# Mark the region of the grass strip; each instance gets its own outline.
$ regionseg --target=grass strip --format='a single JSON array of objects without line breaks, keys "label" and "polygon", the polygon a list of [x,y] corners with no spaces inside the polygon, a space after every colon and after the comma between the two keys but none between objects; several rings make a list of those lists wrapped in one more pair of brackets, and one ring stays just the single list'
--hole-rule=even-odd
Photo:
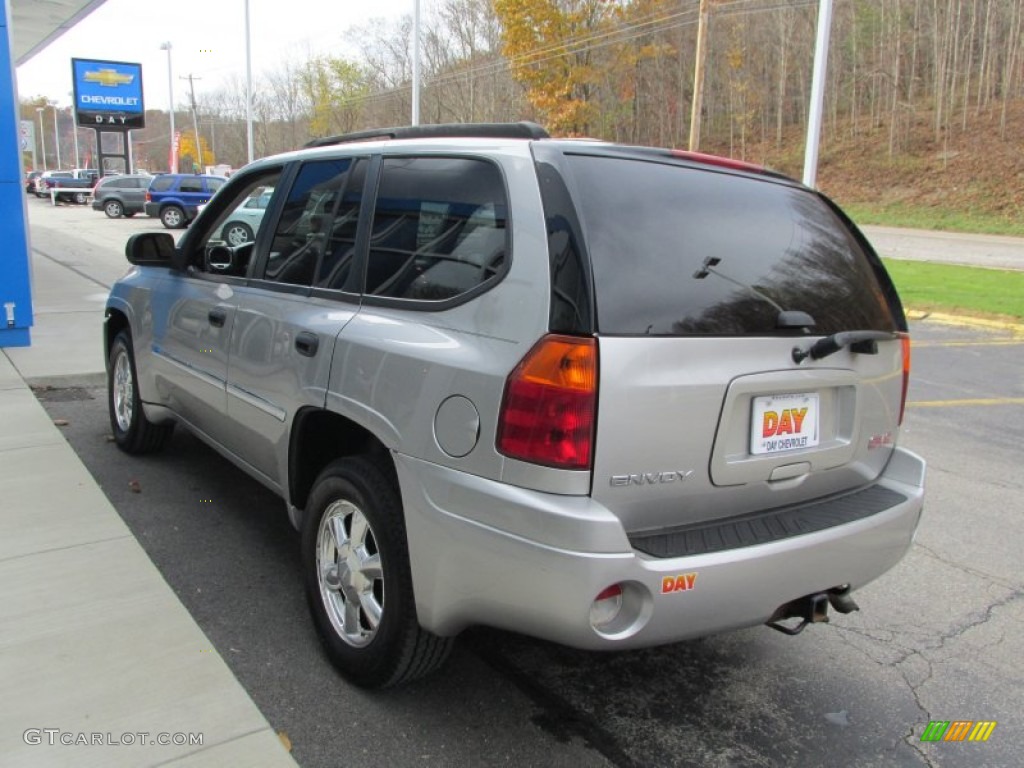
[{"label": "grass strip", "polygon": [[891,204],[885,206],[867,203],[843,203],[843,210],[859,225],[871,225],[930,230],[1011,236],[1024,236],[1024,222],[1018,217],[1006,217],[990,214],[959,210]]},{"label": "grass strip", "polygon": [[1024,320],[1024,271],[989,269],[906,260],[882,259],[900,295],[905,307],[917,310],[936,311],[1018,321]]}]

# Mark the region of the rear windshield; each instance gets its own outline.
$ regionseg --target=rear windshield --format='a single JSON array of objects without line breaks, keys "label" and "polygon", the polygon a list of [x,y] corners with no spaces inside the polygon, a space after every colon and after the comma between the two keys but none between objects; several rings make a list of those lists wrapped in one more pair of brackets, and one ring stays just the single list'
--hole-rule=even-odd
[{"label": "rear windshield", "polygon": [[761,335],[778,333],[778,318],[781,311],[802,311],[813,317],[815,335],[854,329],[894,331],[895,323],[873,269],[855,240],[828,206],[813,193],[781,183],[663,163],[609,157],[567,155],[575,200],[592,266],[598,329],[600,333],[631,335]]}]

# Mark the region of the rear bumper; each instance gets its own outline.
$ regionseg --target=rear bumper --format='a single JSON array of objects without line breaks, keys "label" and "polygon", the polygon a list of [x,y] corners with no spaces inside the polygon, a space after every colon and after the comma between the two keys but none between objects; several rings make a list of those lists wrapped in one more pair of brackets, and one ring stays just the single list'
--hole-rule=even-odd
[{"label": "rear bumper", "polygon": [[[855,591],[893,567],[910,547],[923,507],[924,461],[899,448],[878,484],[899,494],[901,501],[877,513],[856,521],[777,541],[690,557],[654,558],[632,549],[616,517],[592,499],[539,493],[483,479],[400,455],[396,459],[405,508],[419,622],[435,633],[449,636],[472,624],[490,625],[585,649],[621,649],[653,646],[764,623],[782,603],[848,583]],[[590,609],[595,596],[612,584],[625,585],[621,618],[599,632],[590,623]]]}]

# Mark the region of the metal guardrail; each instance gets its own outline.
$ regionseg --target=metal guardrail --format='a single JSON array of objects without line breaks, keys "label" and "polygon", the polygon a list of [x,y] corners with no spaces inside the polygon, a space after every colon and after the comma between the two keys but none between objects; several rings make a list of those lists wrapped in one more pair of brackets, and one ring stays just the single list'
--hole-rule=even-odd
[{"label": "metal guardrail", "polygon": [[52,205],[57,206],[57,195],[60,193],[85,194],[86,198],[82,204],[89,204],[93,193],[93,188],[84,189],[77,187],[65,188],[67,187],[49,187],[48,191],[50,194]]}]

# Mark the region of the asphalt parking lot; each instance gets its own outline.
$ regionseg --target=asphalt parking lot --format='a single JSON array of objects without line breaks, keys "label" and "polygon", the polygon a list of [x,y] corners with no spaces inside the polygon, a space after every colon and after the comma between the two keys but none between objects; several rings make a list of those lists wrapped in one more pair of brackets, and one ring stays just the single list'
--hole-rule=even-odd
[{"label": "asphalt parking lot", "polygon": [[[914,364],[903,443],[929,461],[928,500],[916,543],[899,567],[856,594],[862,610],[790,638],[761,627],[658,649],[622,654],[587,654],[484,628],[466,633],[441,673],[403,689],[374,693],[355,690],[338,677],[320,652],[306,609],[298,570],[297,537],[286,521],[283,503],[195,439],[179,431],[163,455],[138,460],[121,454],[109,440],[104,388],[90,385],[36,390],[52,418],[65,421],[64,434],[167,580],[274,727],[288,734],[296,761],[303,767],[347,765],[728,766],[825,765],[874,766],[1015,766],[1024,750],[1024,578],[1020,564],[1024,527],[1020,457],[1024,434],[1024,336],[1006,328],[951,326],[927,320],[913,322]],[[997,722],[987,743],[923,743],[920,735],[931,720]],[[69,268],[94,270],[90,251],[74,252],[58,237],[35,237],[34,246]],[[148,225],[143,221],[110,221],[93,214],[114,241]],[[122,263],[96,270],[100,282],[124,268]]]}]

